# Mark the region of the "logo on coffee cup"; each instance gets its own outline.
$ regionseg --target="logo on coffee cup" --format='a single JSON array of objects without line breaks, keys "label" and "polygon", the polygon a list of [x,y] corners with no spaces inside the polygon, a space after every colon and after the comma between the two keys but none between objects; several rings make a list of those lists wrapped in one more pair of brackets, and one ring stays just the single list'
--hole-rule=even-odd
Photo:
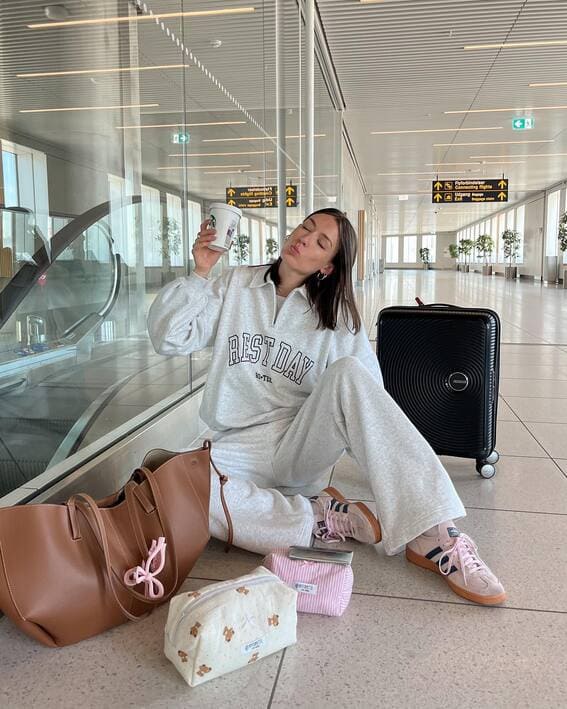
[{"label": "logo on coffee cup", "polygon": [[212,228],[216,228],[216,220],[215,216],[211,214],[210,217],[210,227]]}]

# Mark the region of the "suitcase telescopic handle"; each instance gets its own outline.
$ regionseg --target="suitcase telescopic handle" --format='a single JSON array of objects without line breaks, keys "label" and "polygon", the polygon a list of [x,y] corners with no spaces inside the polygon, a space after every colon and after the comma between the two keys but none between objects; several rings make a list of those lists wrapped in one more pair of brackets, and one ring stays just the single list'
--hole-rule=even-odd
[{"label": "suitcase telescopic handle", "polygon": [[427,304],[423,303],[419,297],[416,297],[415,299],[419,307],[448,308],[458,309],[462,309],[461,306],[457,306],[452,304],[441,303],[437,303]]}]

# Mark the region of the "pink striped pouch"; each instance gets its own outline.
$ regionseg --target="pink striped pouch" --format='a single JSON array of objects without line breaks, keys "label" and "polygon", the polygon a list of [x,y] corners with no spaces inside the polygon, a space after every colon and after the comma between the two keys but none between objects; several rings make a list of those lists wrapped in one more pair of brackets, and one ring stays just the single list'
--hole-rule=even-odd
[{"label": "pink striped pouch", "polygon": [[293,560],[288,557],[287,549],[279,549],[272,552],[265,557],[263,564],[283,581],[297,591],[297,612],[320,614],[331,616],[341,616],[349,604],[353,583],[353,574],[351,566],[332,563],[307,561],[303,560]]}]

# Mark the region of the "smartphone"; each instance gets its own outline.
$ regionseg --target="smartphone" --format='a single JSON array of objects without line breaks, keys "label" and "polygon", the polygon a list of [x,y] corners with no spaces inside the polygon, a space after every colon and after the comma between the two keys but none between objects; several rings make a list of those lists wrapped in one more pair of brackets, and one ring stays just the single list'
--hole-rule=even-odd
[{"label": "smartphone", "polygon": [[296,546],[290,546],[288,554],[288,558],[296,560],[302,560],[347,565],[351,565],[353,556],[353,551],[349,550],[332,550],[320,548]]}]

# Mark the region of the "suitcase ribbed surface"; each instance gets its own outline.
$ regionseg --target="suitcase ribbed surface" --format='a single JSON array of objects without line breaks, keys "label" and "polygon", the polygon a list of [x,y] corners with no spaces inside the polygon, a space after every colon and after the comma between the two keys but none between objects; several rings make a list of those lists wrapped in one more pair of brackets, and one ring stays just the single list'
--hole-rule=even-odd
[{"label": "suitcase ribbed surface", "polygon": [[499,357],[499,323],[497,314],[486,310],[472,310],[400,307],[383,309],[379,317],[377,351],[386,389],[438,454],[472,457],[483,457],[491,452],[495,443],[495,431]]}]

